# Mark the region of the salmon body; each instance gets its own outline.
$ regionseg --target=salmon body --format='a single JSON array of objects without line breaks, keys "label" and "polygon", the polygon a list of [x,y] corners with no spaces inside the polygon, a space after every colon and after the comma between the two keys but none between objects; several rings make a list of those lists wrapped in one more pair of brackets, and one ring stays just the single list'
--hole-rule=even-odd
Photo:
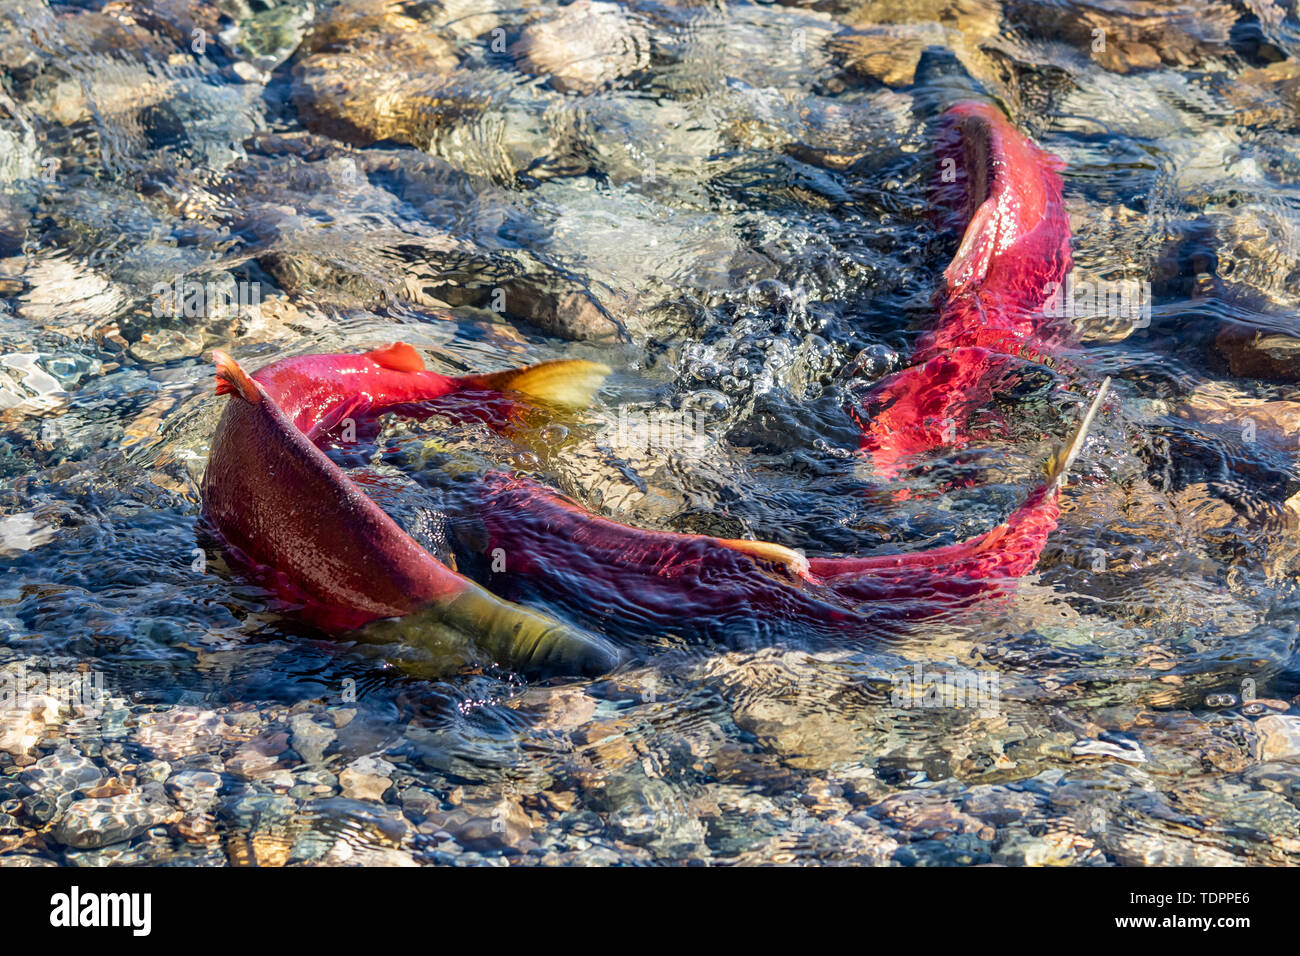
[{"label": "salmon body", "polygon": [[804,566],[738,550],[713,537],[638,529],[592,514],[571,500],[529,479],[494,473],[486,478],[482,512],[492,548],[505,555],[501,586],[524,585],[557,604],[613,622],[631,621],[642,627],[718,636],[734,630],[736,621],[757,616],[768,631],[784,624],[828,634],[851,635],[883,620],[908,620],[958,609],[1033,569],[1058,516],[1055,487],[1041,487],[1007,522],[971,540],[912,553],[867,557],[809,558]]},{"label": "salmon body", "polygon": [[[202,487],[205,515],[239,565],[311,621],[329,631],[350,631],[384,619],[401,618],[411,623],[396,636],[467,646],[520,670],[602,673],[615,665],[619,654],[605,641],[574,631],[543,615],[500,601],[441,562],[410,537],[324,454],[315,443],[346,418],[432,401],[459,392],[486,393],[494,415],[503,414],[532,390],[563,398],[565,387],[586,394],[591,379],[600,380],[609,369],[584,362],[547,363],[517,372],[451,378],[427,371],[414,348],[400,343],[360,355],[310,355],[275,363],[250,377],[224,354],[217,353],[217,393],[231,395],[215,432]],[[512,399],[498,389],[513,384],[522,391]]]},{"label": "salmon body", "polygon": [[987,103],[965,102],[950,108],[941,119],[932,194],[940,223],[964,235],[956,255],[944,273],[937,323],[919,338],[911,366],[881,380],[870,390],[858,418],[863,427],[861,450],[881,477],[897,476],[907,458],[944,446],[961,447],[973,438],[970,413],[987,405],[1001,379],[1018,364],[1059,353],[1070,341],[1069,332],[1044,316],[1044,304],[1059,291],[1072,265],[1068,222],[1062,196],[1061,160],[1039,148],[1015,129],[997,108]]},{"label": "salmon body", "polygon": [[455,380],[426,371],[390,367],[371,355],[311,355],[272,364],[245,380],[247,392],[228,402],[214,437],[202,488],[207,518],[255,575],[287,602],[301,605],[304,616],[330,631],[355,628],[374,620],[408,614],[423,605],[459,592],[463,580],[421,547],[361,491],[315,446],[315,441],[346,417],[359,416],[390,404],[408,404],[444,397],[459,388]]},{"label": "salmon body", "polygon": [[[597,673],[617,659],[609,647],[526,609],[499,601],[422,549],[316,446],[339,423],[460,393],[490,425],[506,423],[526,396],[580,408],[609,369],[580,362],[547,363],[520,371],[450,378],[427,371],[414,349],[400,344],[359,355],[313,355],[281,361],[249,376],[218,353],[218,392],[232,394],[216,432],[202,490],[208,518],[235,554],[275,591],[324,628],[349,630],[383,618],[417,619],[455,628],[514,665],[547,661],[574,672]],[[762,632],[789,622],[843,633],[878,617],[911,618],[963,606],[1033,570],[1058,519],[1058,489],[1108,388],[1106,381],[1076,433],[1049,465],[1048,477],[1006,521],[969,541],[906,554],[811,559],[783,545],[639,529],[599,516],[535,481],[495,472],[484,477],[481,505],[490,552],[504,556],[504,567],[493,567],[494,583],[532,592],[626,631],[631,621],[657,630],[723,632],[736,621],[752,622]],[[1042,322],[1042,303],[1070,268],[1069,236],[1061,199],[1060,162],[1027,141],[991,106],[966,102],[945,113],[935,197],[942,216],[966,225],[960,250],[947,271],[938,324],[920,341],[917,364],[879,382],[862,441],[879,472],[891,473],[907,455],[966,439],[971,413],[987,403],[993,382],[1028,353],[1052,350],[1061,340]]]}]

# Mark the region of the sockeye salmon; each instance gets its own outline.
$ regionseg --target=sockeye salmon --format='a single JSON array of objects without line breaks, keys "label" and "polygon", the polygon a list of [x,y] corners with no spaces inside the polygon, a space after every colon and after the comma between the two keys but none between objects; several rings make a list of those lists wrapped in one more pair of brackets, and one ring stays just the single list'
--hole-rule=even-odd
[{"label": "sockeye salmon", "polygon": [[442,563],[414,540],[352,482],[316,444],[345,418],[361,418],[387,408],[424,403],[459,392],[482,400],[481,404],[498,415],[510,402],[536,400],[563,407],[584,406],[609,369],[582,360],[547,363],[517,371],[452,378],[427,371],[414,348],[400,343],[360,355],[311,355],[279,361],[250,376],[224,353],[216,352],[217,393],[231,395],[216,429],[202,486],[205,515],[237,562],[316,625],[332,632],[349,631],[386,618],[407,618],[406,637],[457,646],[525,672],[603,673],[615,666],[619,655],[613,645],[536,612],[503,601]]},{"label": "sockeye salmon", "polygon": [[971,414],[987,407],[999,381],[1016,365],[1054,355],[1072,340],[1069,331],[1044,313],[1044,305],[1071,270],[1070,232],[1062,195],[1061,160],[1027,140],[992,104],[970,101],[947,109],[940,121],[931,196],[941,225],[963,233],[957,253],[943,274],[938,320],[918,341],[911,365],[881,380],[868,393],[857,416],[863,429],[861,447],[878,477],[895,477],[908,459],[941,446],[960,447],[972,439]]},{"label": "sockeye salmon", "polygon": [[865,630],[867,621],[912,619],[957,609],[1033,570],[1059,517],[1058,500],[1061,485],[1108,390],[1105,379],[1073,437],[1049,460],[1046,479],[1008,519],[982,535],[956,544],[907,553],[864,557],[806,557],[781,545],[751,542],[747,548],[703,535],[643,530],[593,514],[575,502],[530,479],[495,472],[487,475],[481,511],[490,549],[501,549],[507,557],[501,583],[526,584],[552,601],[585,613],[595,612],[615,625],[622,618],[682,632],[736,633],[736,623],[760,615],[767,631],[785,624],[842,633]]},{"label": "sockeye salmon", "polygon": [[[315,355],[282,361],[248,377],[227,355],[217,353],[218,392],[233,394],[218,427],[202,489],[208,517],[234,553],[310,619],[331,630],[354,628],[382,619],[405,618],[406,632],[465,643],[514,668],[591,673],[611,668],[618,657],[612,645],[529,609],[505,602],[436,560],[361,492],[315,444],[341,421],[459,393],[469,397],[490,424],[508,420],[515,403],[533,401],[574,408],[585,404],[609,369],[584,362],[552,362],[515,372],[450,378],[427,371],[415,350],[401,343],[360,355]],[[1058,519],[1059,489],[1110,384],[1105,380],[1074,435],[1050,460],[1046,479],[1005,522],[971,540],[918,552],[868,557],[811,558],[778,544],[644,530],[603,518],[530,479],[494,472],[484,478],[483,517],[490,548],[506,552],[509,575],[560,602],[596,606],[615,624],[624,615],[671,629],[693,621],[728,621],[746,616],[839,629],[856,627],[879,612],[906,619],[960,606],[1033,570]],[[959,251],[945,273],[939,321],[919,342],[914,365],[882,380],[873,390],[861,445],[879,474],[894,474],[908,455],[969,440],[969,413],[985,404],[1008,362],[1056,350],[1069,334],[1051,328],[1040,313],[1054,281],[1062,282],[1072,262],[1057,159],[1023,138],[992,105],[962,102],[944,115],[934,196],[942,215],[965,230]]]},{"label": "sockeye salmon", "polygon": [[[530,398],[572,408],[584,404],[607,369],[584,362],[549,363],[519,371],[450,379],[425,370],[415,350],[401,343],[361,355],[315,355],[281,361],[249,377],[226,355],[217,353],[218,391],[232,396],[218,426],[203,487],[206,514],[235,556],[309,619],[329,630],[348,630],[386,618],[406,618],[404,634],[473,645],[503,664],[527,671],[594,673],[613,667],[618,653],[611,645],[523,607],[503,601],[435,559],[358,488],[315,444],[342,420],[458,394],[502,403]],[[1107,389],[1105,382],[1072,440],[1050,461],[1047,479],[1007,521],[968,542],[902,555],[812,559],[779,544],[642,530],[595,515],[534,481],[495,473],[486,476],[483,516],[493,549],[504,548],[511,571],[558,598],[575,589],[617,620],[619,607],[670,627],[697,619],[723,621],[741,614],[764,614],[776,621],[851,629],[879,610],[907,618],[953,608],[1032,569],[1058,517],[1057,499],[1064,476]]]}]

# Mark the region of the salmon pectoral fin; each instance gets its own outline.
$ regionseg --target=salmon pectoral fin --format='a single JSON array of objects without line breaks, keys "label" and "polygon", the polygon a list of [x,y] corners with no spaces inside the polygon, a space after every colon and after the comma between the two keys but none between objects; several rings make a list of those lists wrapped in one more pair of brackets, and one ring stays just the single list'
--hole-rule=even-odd
[{"label": "salmon pectoral fin", "polygon": [[465,387],[517,393],[534,401],[564,410],[578,410],[587,407],[611,370],[608,366],[590,361],[573,359],[546,362],[520,369],[464,377],[458,380]]},{"label": "salmon pectoral fin", "polygon": [[413,346],[402,342],[393,343],[364,353],[380,366],[394,371],[417,372],[425,370],[425,365],[422,358]]},{"label": "salmon pectoral fin", "polygon": [[1111,379],[1106,377],[1072,437],[1060,446],[1048,461],[1046,466],[1047,476],[1046,484],[1049,488],[1062,486],[1070,467],[1082,448],[1091,425],[1102,405],[1109,390]]},{"label": "salmon pectoral fin", "polygon": [[220,350],[214,350],[213,357],[216,368],[216,394],[221,395],[234,393],[251,403],[255,404],[261,401],[261,392],[256,382],[226,353]]}]

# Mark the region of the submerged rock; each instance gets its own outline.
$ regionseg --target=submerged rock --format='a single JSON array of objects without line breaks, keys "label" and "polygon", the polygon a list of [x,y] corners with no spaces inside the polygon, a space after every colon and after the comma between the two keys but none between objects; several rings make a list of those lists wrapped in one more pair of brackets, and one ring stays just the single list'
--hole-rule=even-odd
[{"label": "submerged rock", "polygon": [[306,763],[315,765],[323,763],[325,752],[335,740],[337,735],[335,728],[325,726],[316,720],[312,713],[300,713],[293,716],[290,721],[292,732],[291,743],[293,748]]},{"label": "submerged rock", "polygon": [[661,779],[647,777],[639,773],[625,773],[610,777],[600,795],[600,808],[607,811],[609,829],[618,838],[647,848],[657,856],[669,859],[708,856],[704,827],[673,786]]},{"label": "submerged rock", "polygon": [[1227,323],[1214,341],[1217,349],[1226,360],[1233,375],[1240,377],[1292,383],[1300,382],[1300,338],[1284,332],[1258,328],[1235,322]]},{"label": "submerged rock", "polygon": [[520,852],[535,844],[532,838],[534,824],[517,799],[504,795],[495,801],[481,800],[469,801],[451,811],[431,810],[421,828],[422,832],[446,831],[463,849],[481,852],[499,851]]},{"label": "submerged rock", "polygon": [[216,804],[222,784],[221,775],[212,771],[198,770],[181,770],[169,777],[164,785],[172,800],[183,810],[192,811],[206,811]]},{"label": "submerged rock", "polygon": [[1124,73],[1167,66],[1188,67],[1228,52],[1231,29],[1240,14],[1234,5],[1223,0],[1199,0],[1190,3],[1177,0],[1130,0],[1121,4],[1098,0],[1046,4],[1028,0],[1007,0],[1004,7],[1007,23],[1033,37],[1067,43],[1109,71]]},{"label": "submerged rock", "polygon": [[469,86],[460,86],[449,76],[459,63],[453,40],[437,27],[399,11],[395,5],[376,0],[348,0],[324,11],[304,38],[294,61],[292,98],[307,128],[358,146],[389,139],[422,148],[427,148],[438,128],[468,110],[476,111]]},{"label": "submerged rock", "polygon": [[35,748],[45,728],[45,723],[38,715],[21,711],[0,711],[0,751],[15,756],[26,756]]},{"label": "submerged rock", "polygon": [[1234,119],[1238,124],[1267,127],[1294,128],[1300,121],[1300,62],[1288,59],[1244,70],[1238,74],[1225,77],[1223,81],[1223,94],[1237,109]]},{"label": "submerged rock", "polygon": [[[1250,396],[1224,385],[1215,384],[1197,387],[1178,410],[1180,416],[1197,422],[1228,428],[1240,433],[1245,441],[1249,437],[1257,437],[1277,447],[1288,449],[1300,449],[1300,402],[1287,400],[1267,400]],[[1253,426],[1254,436],[1249,435]]]},{"label": "submerged rock", "polygon": [[24,269],[14,277],[25,286],[19,298],[18,312],[23,318],[43,326],[76,335],[76,325],[101,325],[121,312],[127,304],[129,298],[118,285],[94,270],[69,258],[48,257],[27,260]]},{"label": "submerged rock", "polygon": [[1255,721],[1254,728],[1258,735],[1256,754],[1261,764],[1273,761],[1293,761],[1300,760],[1300,717],[1285,715],[1270,714]]},{"label": "submerged rock", "polygon": [[934,25],[908,25],[900,27],[873,27],[835,37],[828,44],[836,60],[851,78],[869,80],[891,87],[903,87],[911,85],[914,80],[916,68],[925,49],[931,45],[944,43],[945,31]]},{"label": "submerged rock", "polygon": [[379,801],[392,785],[391,775],[392,769],[388,763],[374,756],[367,756],[353,762],[339,773],[339,783],[344,797],[358,800]]},{"label": "submerged rock", "polygon": [[719,681],[732,701],[732,715],[739,728],[756,736],[759,743],[777,753],[788,767],[804,770],[824,770],[840,764],[857,764],[886,752],[892,713],[872,703],[866,687],[851,680],[849,672],[838,667],[833,658],[773,649],[750,655],[725,655],[714,660],[709,667],[711,679]]},{"label": "submerged rock", "polygon": [[520,696],[508,702],[508,706],[521,712],[536,720],[538,731],[566,731],[573,730],[586,724],[596,712],[598,701],[579,688],[563,687],[552,688],[541,687],[530,689]]},{"label": "submerged rock", "polygon": [[148,799],[137,793],[129,793],[109,798],[87,799],[74,802],[56,825],[53,835],[58,842],[81,849],[98,848],[132,839],[152,827],[179,818],[180,815],[167,806]]},{"label": "submerged rock", "polygon": [[135,737],[137,742],[156,757],[163,759],[174,759],[210,748],[218,742],[224,726],[222,718],[213,711],[182,707],[177,707],[165,711],[144,714],[139,717]]},{"label": "submerged rock", "polygon": [[572,4],[551,10],[547,18],[528,24],[509,50],[521,69],[534,75],[548,76],[552,86],[563,92],[589,93],[646,67],[649,61],[650,37],[644,25],[627,15],[621,5],[593,0],[577,0]]},{"label": "submerged rock", "polygon": [[340,839],[317,861],[317,865],[326,866],[397,867],[419,867],[418,863],[411,854],[403,850],[392,848],[359,847],[346,840]]}]

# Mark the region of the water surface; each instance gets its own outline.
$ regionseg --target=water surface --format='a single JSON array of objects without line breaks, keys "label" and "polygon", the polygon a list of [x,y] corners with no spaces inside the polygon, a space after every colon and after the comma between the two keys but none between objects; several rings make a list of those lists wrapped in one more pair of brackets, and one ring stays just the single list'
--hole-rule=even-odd
[{"label": "water surface", "polygon": [[[0,864],[334,864],[865,863],[874,865],[1292,863],[1300,846],[1295,588],[1296,273],[1300,266],[1299,23],[1284,4],[950,0],[495,5],[487,2],[50,3],[4,0],[0,27],[0,667],[12,675],[87,674],[105,687],[105,705],[0,715]],[[603,514],[646,527],[772,540],[816,554],[914,550],[988,530],[1022,502],[1095,381],[1114,376],[1115,397],[1081,458],[1039,569],[1006,599],[849,642],[827,642],[769,623],[709,641],[573,602],[547,609],[620,642],[630,662],[605,680],[532,682],[497,669],[435,674],[402,649],[333,640],[294,619],[232,570],[201,526],[198,486],[221,401],[212,393],[211,349],[225,348],[251,369],[296,353],[363,350],[400,337],[449,375],[582,356],[616,369],[589,412],[503,436],[449,417],[389,418],[329,452],[422,543],[473,572],[474,482],[490,467],[530,473]],[[932,315],[936,281],[957,244],[927,217],[933,121],[962,95],[994,97],[1021,127],[1062,158],[1079,282],[1144,284],[1150,309],[1136,320],[1083,310],[1070,371],[1025,363],[988,413],[1009,423],[1003,440],[916,460],[888,495],[862,469],[851,408],[873,382],[901,365]],[[976,708],[899,697],[905,679],[974,675],[991,694]]]}]

